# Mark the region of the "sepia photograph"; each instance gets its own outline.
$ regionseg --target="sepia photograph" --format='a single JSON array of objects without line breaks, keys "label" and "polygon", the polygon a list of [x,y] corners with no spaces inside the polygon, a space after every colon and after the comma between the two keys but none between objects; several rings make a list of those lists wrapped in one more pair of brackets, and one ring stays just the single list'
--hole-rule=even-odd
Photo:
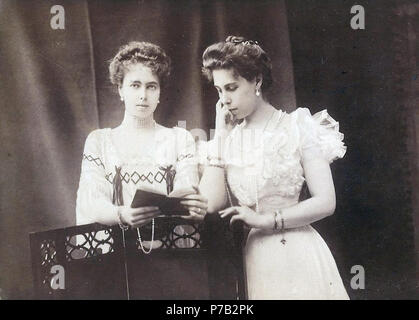
[{"label": "sepia photograph", "polygon": [[[235,306],[229,301],[280,300],[419,300],[419,166],[419,3],[413,0],[322,0],[201,0],[126,0],[28,1],[0,0],[0,136],[2,148],[0,166],[0,300],[166,300],[166,315],[232,314]],[[226,300],[226,304],[206,310],[176,306],[176,300]],[[239,308],[234,314],[254,314],[251,309]]]}]

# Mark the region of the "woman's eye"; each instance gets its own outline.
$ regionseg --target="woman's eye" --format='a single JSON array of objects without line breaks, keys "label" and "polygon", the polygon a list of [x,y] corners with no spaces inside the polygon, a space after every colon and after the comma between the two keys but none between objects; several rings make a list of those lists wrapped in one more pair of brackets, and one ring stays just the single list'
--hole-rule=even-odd
[{"label": "woman's eye", "polygon": [[227,87],[226,90],[231,92],[236,90],[238,88],[235,86],[233,87]]},{"label": "woman's eye", "polygon": [[157,86],[155,85],[150,85],[146,88],[153,90],[156,90],[157,88]]},{"label": "woman's eye", "polygon": [[140,87],[139,84],[131,84],[131,88],[132,87],[136,89]]}]

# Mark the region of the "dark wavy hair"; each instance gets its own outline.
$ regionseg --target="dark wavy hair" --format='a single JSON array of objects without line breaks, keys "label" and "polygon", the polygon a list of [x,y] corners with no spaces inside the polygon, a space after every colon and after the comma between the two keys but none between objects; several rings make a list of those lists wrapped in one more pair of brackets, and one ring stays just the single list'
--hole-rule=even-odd
[{"label": "dark wavy hair", "polygon": [[213,81],[212,71],[218,69],[233,69],[233,71],[248,81],[252,81],[261,74],[263,80],[261,89],[264,94],[271,86],[273,82],[271,61],[266,53],[256,41],[248,40],[244,37],[232,36],[228,36],[225,41],[213,44],[205,50],[202,57],[203,63],[202,71],[204,75],[209,81]]},{"label": "dark wavy hair", "polygon": [[143,42],[133,41],[121,47],[115,57],[110,61],[109,70],[110,79],[111,83],[118,86],[122,85],[123,79],[125,74],[125,70],[131,65],[138,63],[140,63],[150,68],[154,74],[156,74],[161,85],[165,84],[168,77],[169,77],[171,69],[171,61],[162,48],[154,44],[147,42]]}]

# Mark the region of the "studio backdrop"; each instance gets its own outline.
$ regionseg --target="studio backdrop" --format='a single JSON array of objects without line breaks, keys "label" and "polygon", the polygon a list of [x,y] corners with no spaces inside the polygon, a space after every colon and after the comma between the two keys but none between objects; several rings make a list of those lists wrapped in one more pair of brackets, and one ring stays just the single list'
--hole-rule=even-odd
[{"label": "studio backdrop", "polygon": [[[315,225],[332,250],[350,297],[356,299],[413,297],[417,286],[415,271],[415,200],[411,192],[417,159],[416,152],[413,98],[415,90],[411,80],[417,49],[406,36],[409,27],[410,35],[419,35],[419,25],[412,20],[409,26],[400,10],[412,7],[408,1],[361,2],[367,14],[365,30],[353,30],[350,25],[352,3],[345,1],[168,1],[60,1],[65,13],[64,29],[52,29],[51,21],[55,15],[50,9],[58,2],[49,0],[25,1],[2,0],[0,4],[0,99],[1,113],[0,138],[2,146],[0,172],[0,298],[32,298],[29,244],[29,232],[75,225],[75,206],[84,141],[91,130],[117,126],[123,118],[123,107],[116,90],[108,79],[108,63],[120,46],[132,40],[147,41],[160,45],[172,59],[173,71],[168,86],[163,91],[155,117],[158,122],[169,127],[180,124],[188,129],[201,128],[209,132],[214,123],[217,92],[201,75],[202,52],[210,44],[223,40],[229,35],[240,35],[258,41],[272,58],[275,83],[269,97],[273,106],[291,112],[298,106],[307,106],[314,113],[325,108],[340,124],[348,149],[346,156],[332,166],[337,194],[337,207],[335,215]],[[362,265],[366,273],[366,289],[356,290],[351,288],[351,267]],[[400,50],[400,46],[409,47],[411,51]],[[402,91],[408,86],[413,89],[407,92]]]},{"label": "studio backdrop", "polygon": [[117,126],[122,120],[124,111],[116,88],[109,82],[108,65],[120,46],[134,40],[153,42],[161,46],[173,60],[173,72],[167,88],[163,90],[155,119],[164,126],[186,125],[187,129],[201,128],[209,132],[215,118],[216,91],[201,75],[202,53],[208,45],[225,39],[229,34],[241,35],[258,40],[273,58],[274,70],[278,86],[271,94],[274,105],[283,105],[291,111],[295,106],[292,65],[284,1],[272,3],[196,1],[64,1],[60,3],[65,11],[65,29],[51,28],[51,21],[55,15],[50,12],[56,1],[38,1],[0,1],[0,14],[1,139],[3,151],[1,155],[1,202],[0,231],[3,239],[0,243],[0,285],[6,298],[29,298],[32,291],[28,232],[75,225],[75,205],[84,141],[90,131],[100,128]]}]

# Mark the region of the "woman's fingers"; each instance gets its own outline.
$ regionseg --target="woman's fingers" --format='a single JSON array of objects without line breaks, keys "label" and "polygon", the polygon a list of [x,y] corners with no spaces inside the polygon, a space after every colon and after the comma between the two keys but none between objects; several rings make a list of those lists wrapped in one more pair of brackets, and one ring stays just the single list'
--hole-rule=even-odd
[{"label": "woman's fingers", "polygon": [[238,214],[239,212],[238,207],[232,207],[225,209],[221,211],[219,211],[221,219],[222,218],[224,218],[230,215],[234,214]]},{"label": "woman's fingers", "polygon": [[228,125],[232,123],[234,119],[234,115],[229,111],[227,111],[225,117],[225,124]]},{"label": "woman's fingers", "polygon": [[208,206],[208,202],[206,198],[199,194],[192,194],[185,197],[183,198],[186,199],[180,202],[185,208],[189,210],[190,214],[192,212],[200,216],[205,214],[207,211]]},{"label": "woman's fingers", "polygon": [[199,186],[195,185],[192,186],[197,195],[201,195],[200,194]]},{"label": "woman's fingers", "polygon": [[153,211],[155,212],[151,212],[145,213],[141,215],[134,216],[131,221],[134,223],[137,223],[143,220],[148,220],[150,219],[158,216],[162,214],[161,213],[160,211]]},{"label": "woman's fingers", "polygon": [[192,207],[193,208],[207,209],[207,203],[199,201],[193,200],[184,200],[180,202],[183,205],[190,208]]},{"label": "woman's fingers", "polygon": [[154,212],[159,211],[159,208],[155,206],[149,206],[151,207],[146,207],[132,208],[132,215],[135,216],[141,215],[150,212]]},{"label": "woman's fingers", "polygon": [[201,216],[205,216],[205,215],[207,211],[202,209],[198,209],[200,208],[196,209],[191,209],[189,210],[189,214]]},{"label": "woman's fingers", "polygon": [[225,123],[225,125],[228,125],[233,123],[235,117],[231,111],[225,105],[221,105],[220,112],[222,113]]},{"label": "woman's fingers", "polygon": [[216,111],[218,112],[223,111],[223,104],[221,100],[218,100],[216,104]]},{"label": "woman's fingers", "polygon": [[200,214],[198,214],[195,212],[191,210],[189,212],[189,216],[182,216],[183,219],[188,220],[199,221],[203,221],[204,217],[204,215]]},{"label": "woman's fingers", "polygon": [[228,110],[227,106],[222,103],[219,99],[216,105],[216,112],[218,113],[225,119],[226,116],[232,113]]},{"label": "woman's fingers", "polygon": [[242,215],[238,214],[236,215],[235,215],[231,218],[230,222],[230,226],[232,226],[233,223],[237,221],[244,221],[244,217]]},{"label": "woman's fingers", "polygon": [[191,212],[195,214],[204,216],[207,212],[207,208],[192,207],[188,207],[186,208],[191,214]]},{"label": "woman's fingers", "polygon": [[[196,200],[207,203],[208,201],[209,200],[205,198],[205,197],[200,194],[190,194],[182,198],[188,200]],[[183,201],[185,200],[181,200]]]},{"label": "woman's fingers", "polygon": [[148,224],[152,221],[152,218],[148,218],[150,219],[141,220],[140,222],[135,223],[132,225],[134,228],[138,228]]}]

